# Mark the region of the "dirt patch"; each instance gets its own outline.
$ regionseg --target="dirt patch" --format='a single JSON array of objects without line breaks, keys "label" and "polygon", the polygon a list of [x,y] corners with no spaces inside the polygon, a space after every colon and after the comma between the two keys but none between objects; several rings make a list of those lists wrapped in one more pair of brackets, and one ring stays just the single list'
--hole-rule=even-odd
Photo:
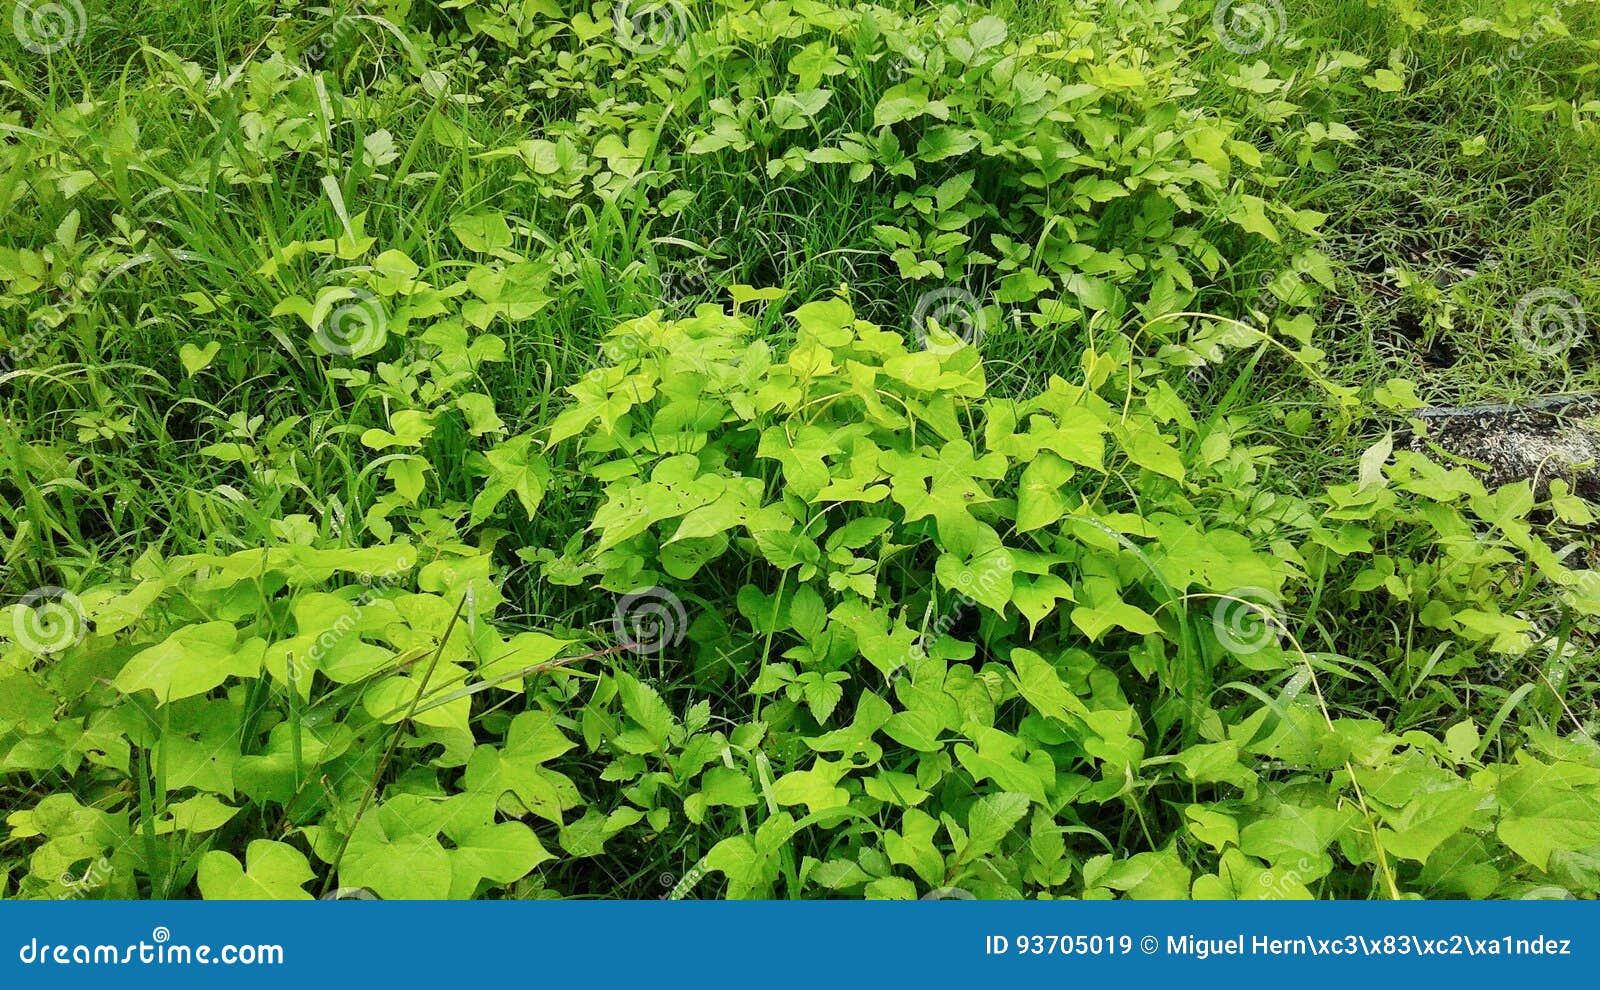
[{"label": "dirt patch", "polygon": [[1425,425],[1425,430],[1411,434],[1406,444],[1410,449],[1437,457],[1440,449],[1463,464],[1491,490],[1523,479],[1531,482],[1537,498],[1546,497],[1551,479],[1566,479],[1574,492],[1588,499],[1600,499],[1600,394],[1543,397],[1523,403],[1422,409],[1415,414]]}]

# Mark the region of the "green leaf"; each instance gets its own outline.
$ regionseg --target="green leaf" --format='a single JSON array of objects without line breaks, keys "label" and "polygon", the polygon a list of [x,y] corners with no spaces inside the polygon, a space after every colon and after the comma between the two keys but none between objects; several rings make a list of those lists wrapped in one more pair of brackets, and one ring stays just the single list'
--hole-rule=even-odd
[{"label": "green leaf", "polygon": [[655,689],[622,672],[616,672],[615,677],[625,713],[645,732],[658,751],[664,751],[670,736],[676,724],[671,712]]},{"label": "green leaf", "polygon": [[1068,512],[1071,504],[1067,494],[1061,489],[1073,476],[1073,469],[1067,461],[1052,453],[1043,451],[1023,469],[1018,490],[1017,530],[1021,533],[1041,528],[1055,522]]},{"label": "green leaf", "polygon": [[1189,893],[1190,872],[1171,846],[1164,850],[1144,852],[1122,860],[1114,860],[1111,855],[1098,856],[1084,864],[1085,896],[1109,897],[1111,891],[1120,891],[1132,899],[1182,899]]},{"label": "green leaf", "polygon": [[386,837],[368,817],[357,829],[340,863],[339,886],[365,888],[388,900],[437,900],[449,897],[452,884],[452,865],[450,855],[433,834],[410,833]]},{"label": "green leaf", "polygon": [[836,785],[837,775],[830,770],[827,764],[820,760],[812,769],[792,771],[775,780],[771,790],[773,800],[780,806],[805,805],[809,814],[844,806],[849,803],[849,792]]},{"label": "green leaf", "polygon": [[1137,635],[1149,635],[1159,631],[1159,625],[1150,614],[1137,607],[1119,600],[1113,600],[1101,605],[1076,607],[1071,614],[1071,620],[1092,641],[1097,642],[1111,628],[1121,628]]},{"label": "green leaf", "polygon": [[1230,740],[1225,742],[1210,744],[1197,744],[1184,750],[1176,756],[1176,760],[1183,767],[1186,778],[1197,783],[1226,782],[1252,792],[1257,780],[1256,774],[1240,762],[1240,750],[1237,742]]},{"label": "green leaf", "polygon": [[1388,828],[1378,830],[1384,851],[1392,855],[1425,863],[1435,849],[1468,826],[1482,798],[1481,794],[1466,786],[1450,790],[1429,792],[1412,800],[1397,814],[1384,816]]},{"label": "green leaf", "polygon": [[939,821],[925,813],[912,808],[903,813],[901,832],[884,832],[883,837],[883,850],[892,864],[909,867],[928,885],[941,885],[946,877],[946,864],[936,842]]},{"label": "green leaf", "polygon": [[392,414],[389,422],[393,432],[375,428],[364,431],[360,441],[369,448],[380,451],[396,446],[417,448],[435,431],[429,414],[416,409],[403,409]]},{"label": "green leaf", "polygon": [[963,863],[994,852],[1001,842],[1026,815],[1030,802],[1028,795],[1016,793],[999,793],[985,796],[974,803],[968,814],[967,843],[959,856]]},{"label": "green leaf", "polygon": [[1014,679],[1019,692],[1041,715],[1064,722],[1072,722],[1074,717],[1088,714],[1088,708],[1062,681],[1057,671],[1041,655],[1021,648],[1012,650],[1011,659],[1014,670]]},{"label": "green leaf", "polygon": [[535,517],[551,479],[551,469],[546,459],[530,452],[531,436],[524,435],[497,445],[483,454],[487,477],[482,489],[473,501],[469,525],[476,526],[488,519],[507,495],[514,493],[528,519]]},{"label": "green leaf", "polygon": [[194,797],[168,805],[166,818],[156,824],[156,834],[167,834],[177,831],[196,833],[209,832],[221,827],[237,815],[240,809],[223,803],[213,794],[201,794]]},{"label": "green leaf", "polygon": [[818,723],[825,723],[843,696],[843,689],[839,683],[829,680],[814,680],[803,685],[802,689],[805,703]]},{"label": "green leaf", "polygon": [[1062,579],[1050,574],[1031,579],[1021,576],[1017,578],[1011,594],[1012,602],[1028,620],[1030,636],[1036,633],[1039,623],[1054,611],[1057,603],[1062,600],[1073,601],[1075,597],[1072,588]]},{"label": "green leaf", "polygon": [[1372,74],[1362,77],[1362,82],[1374,90],[1385,93],[1397,93],[1404,90],[1404,80],[1397,72],[1387,68],[1378,68]]},{"label": "green leaf", "polygon": [[[473,750],[467,764],[464,781],[466,793],[484,795],[494,801],[560,824],[563,811],[579,804],[579,795],[569,779],[544,765],[572,749],[575,744],[565,736],[548,713],[536,710],[522,713],[513,719],[503,747],[480,745]],[[508,793],[514,800],[506,801]]]},{"label": "green leaf", "polygon": [[917,898],[916,887],[912,882],[902,877],[890,876],[875,879],[867,884],[864,891],[865,898],[872,900],[912,900]]},{"label": "green leaf", "polygon": [[301,887],[315,876],[305,856],[293,847],[281,842],[258,839],[250,842],[246,850],[246,867],[226,851],[213,850],[202,856],[196,879],[202,895],[206,900],[309,900],[313,897]]},{"label": "green leaf", "polygon": [[705,857],[705,869],[724,873],[729,882],[729,897],[746,896],[764,884],[764,857],[757,851],[754,838],[746,834],[737,834],[720,840]]},{"label": "green leaf", "polygon": [[700,780],[699,804],[705,808],[724,806],[737,808],[750,807],[757,803],[758,798],[749,776],[733,768],[717,766],[708,769]]},{"label": "green leaf", "polygon": [[192,377],[209,366],[219,351],[221,345],[215,341],[209,341],[202,348],[186,341],[179,349],[179,357],[187,377]]},{"label": "green leaf", "polygon": [[1069,461],[1097,471],[1103,470],[1104,442],[1103,437],[1108,431],[1106,424],[1092,411],[1081,406],[1069,406],[1057,413],[1055,428],[1045,428],[1039,437],[1041,446]]},{"label": "green leaf", "polygon": [[1295,871],[1302,882],[1321,878],[1331,870],[1332,862],[1325,850],[1341,833],[1352,827],[1359,816],[1357,811],[1283,804],[1276,809],[1273,816],[1255,821],[1240,830],[1240,848],[1242,852],[1265,860],[1275,867]]},{"label": "green leaf", "polygon": [[792,93],[781,93],[773,99],[770,110],[773,123],[782,130],[791,130],[806,127],[810,122],[827,104],[832,95],[831,91],[824,89],[813,89]]},{"label": "green leaf", "polygon": [[[504,650],[478,668],[478,676],[481,681],[491,681],[552,660],[576,641],[554,637],[541,633],[530,632],[517,634],[507,642]],[[508,689],[518,689],[520,682],[507,683]]]},{"label": "green leaf", "polygon": [[1383,484],[1383,468],[1393,451],[1393,433],[1387,433],[1364,452],[1360,459],[1358,467],[1358,488],[1362,490]]},{"label": "green leaf", "polygon": [[1008,36],[1007,24],[1000,17],[993,15],[986,15],[973,24],[968,30],[968,37],[975,53],[1001,45]]},{"label": "green leaf", "polygon": [[1264,867],[1235,848],[1227,848],[1221,855],[1217,874],[1201,876],[1194,880],[1192,895],[1196,900],[1310,900],[1314,897],[1304,884],[1305,877],[1292,867]]},{"label": "green leaf", "polygon": [[1239,205],[1231,217],[1242,229],[1260,235],[1276,245],[1281,239],[1277,230],[1265,214],[1265,202],[1259,197],[1246,194],[1239,197]]},{"label": "green leaf", "polygon": [[1576,851],[1600,843],[1600,770],[1567,763],[1545,765],[1521,755],[1522,764],[1503,773],[1495,792],[1503,810],[1496,831],[1501,840],[1521,857],[1542,870],[1547,868],[1552,854],[1561,851]]},{"label": "green leaf", "polygon": [[554,858],[544,847],[530,828],[521,822],[501,822],[454,828],[445,827],[455,847],[448,852],[452,877],[451,897],[472,897],[482,879],[497,885],[509,884],[525,876],[541,863]]},{"label": "green leaf", "polygon": [[480,393],[467,393],[456,398],[456,405],[466,420],[469,433],[476,438],[505,429],[505,423],[498,417],[493,400],[489,397]]},{"label": "green leaf", "polygon": [[944,103],[931,99],[928,91],[924,84],[913,82],[893,86],[881,97],[874,110],[874,127],[884,127],[921,116],[931,116],[939,120],[946,120],[949,116],[949,108]]},{"label": "green leaf", "polygon": [[232,623],[218,621],[182,627],[161,643],[135,654],[115,677],[113,683],[124,695],[147,689],[153,693],[161,704],[208,692],[233,677],[253,678],[259,675],[266,647],[265,641],[255,638],[239,644],[237,631]]},{"label": "green leaf", "polygon": [[496,212],[484,211],[452,218],[450,228],[467,250],[483,253],[494,253],[511,246],[513,242],[513,235],[504,215]]}]

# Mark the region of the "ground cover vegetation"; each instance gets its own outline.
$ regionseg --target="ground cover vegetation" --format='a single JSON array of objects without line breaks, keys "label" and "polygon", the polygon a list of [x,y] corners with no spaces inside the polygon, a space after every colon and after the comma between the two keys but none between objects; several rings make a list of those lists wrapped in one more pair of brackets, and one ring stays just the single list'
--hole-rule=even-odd
[{"label": "ground cover vegetation", "polygon": [[1300,898],[1591,897],[1600,892],[1597,507],[1575,476],[1486,485],[1472,460],[1428,444],[1419,409],[1598,388],[1600,11],[1567,0],[1000,0],[992,5],[812,0],[19,1],[0,32],[0,886],[6,897],[1025,897]]}]

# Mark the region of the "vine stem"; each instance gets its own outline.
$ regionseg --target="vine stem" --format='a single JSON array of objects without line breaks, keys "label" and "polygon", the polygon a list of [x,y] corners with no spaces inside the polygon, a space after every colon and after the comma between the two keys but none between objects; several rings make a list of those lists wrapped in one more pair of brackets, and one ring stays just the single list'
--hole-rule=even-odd
[{"label": "vine stem", "polygon": [[406,713],[397,724],[387,749],[375,768],[373,775],[355,815],[331,864],[321,892],[323,897],[327,894],[338,871],[351,840],[372,801],[384,773],[394,756],[405,727],[414,715],[451,635],[465,607],[467,596],[463,594],[442,636]]},{"label": "vine stem", "polygon": [[[1351,763],[1347,758],[1343,764],[1374,845],[1379,869],[1392,900],[1401,900],[1401,895],[1375,822]],[[1316,697],[1320,713],[1331,730],[1334,726],[1315,668],[1299,639],[1280,622],[1280,628],[1298,653]],[[1211,593],[1198,593],[1182,596],[1185,598],[1211,598],[1233,602],[1262,613],[1268,622],[1277,619],[1259,604],[1234,595]]]}]

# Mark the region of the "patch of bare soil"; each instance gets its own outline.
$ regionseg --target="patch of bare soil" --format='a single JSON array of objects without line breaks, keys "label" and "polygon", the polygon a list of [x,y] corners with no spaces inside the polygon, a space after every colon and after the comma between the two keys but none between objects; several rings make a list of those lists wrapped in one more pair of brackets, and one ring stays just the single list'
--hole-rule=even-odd
[{"label": "patch of bare soil", "polygon": [[1436,456],[1442,451],[1468,468],[1491,490],[1507,483],[1530,480],[1537,498],[1546,497],[1551,479],[1566,479],[1573,492],[1588,499],[1600,500],[1600,394],[1548,396],[1523,403],[1422,409],[1415,414],[1425,426],[1406,441],[1409,449]]}]

